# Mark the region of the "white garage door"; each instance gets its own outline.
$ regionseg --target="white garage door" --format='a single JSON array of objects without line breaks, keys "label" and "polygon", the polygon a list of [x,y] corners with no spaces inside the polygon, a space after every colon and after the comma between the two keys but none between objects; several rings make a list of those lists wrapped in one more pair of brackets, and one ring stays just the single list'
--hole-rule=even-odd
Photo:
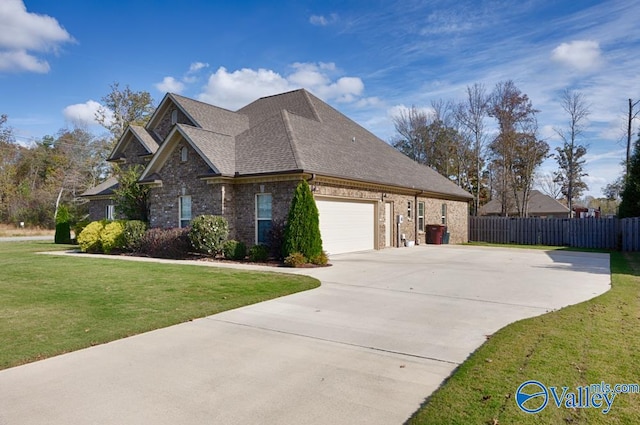
[{"label": "white garage door", "polygon": [[374,203],[349,202],[337,200],[317,199],[316,202],[319,212],[320,229],[323,243],[323,249],[330,254],[335,254],[374,249]]}]

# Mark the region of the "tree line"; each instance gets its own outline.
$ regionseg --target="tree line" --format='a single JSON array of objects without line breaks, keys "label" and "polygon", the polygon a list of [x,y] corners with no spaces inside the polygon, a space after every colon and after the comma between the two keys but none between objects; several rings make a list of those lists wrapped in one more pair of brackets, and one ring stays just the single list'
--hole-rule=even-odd
[{"label": "tree line", "polygon": [[144,125],[155,109],[151,95],[147,92],[130,90],[129,86],[122,88],[115,82],[110,88],[110,92],[102,98],[102,105],[95,118],[106,130],[103,134],[97,135],[82,127],[64,128],[54,135],[47,135],[28,144],[18,143],[7,115],[0,115],[0,223],[13,224],[23,223],[27,226],[53,228],[59,207],[64,205],[75,222],[84,219],[88,213],[87,202],[79,195],[110,177],[122,173],[119,169],[108,164],[106,160],[115,144],[129,124]]},{"label": "tree line", "polygon": [[536,171],[545,159],[553,156],[559,165],[551,179],[552,186],[557,189],[554,197],[564,197],[569,208],[588,188],[583,179],[587,174],[584,169],[586,148],[580,141],[586,127],[589,109],[583,95],[578,92],[564,91],[559,101],[567,117],[567,127],[554,129],[564,143],[551,155],[549,143],[539,138],[537,115],[539,111],[535,109],[529,97],[518,88],[512,80],[497,83],[490,93],[480,82],[467,87],[464,101],[433,101],[430,109],[420,109],[414,106],[397,114],[393,119],[397,135],[391,142],[394,147],[411,158],[434,169],[474,195],[472,213],[476,214],[482,205],[493,199],[500,200],[503,216],[515,210],[518,216],[527,216],[529,195],[536,182]]}]

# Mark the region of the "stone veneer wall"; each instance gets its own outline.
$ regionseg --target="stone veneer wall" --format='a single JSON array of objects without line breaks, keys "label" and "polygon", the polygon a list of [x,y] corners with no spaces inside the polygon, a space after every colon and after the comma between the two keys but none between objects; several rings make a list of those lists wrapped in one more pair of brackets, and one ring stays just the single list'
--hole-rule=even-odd
[{"label": "stone veneer wall", "polygon": [[249,247],[255,245],[255,237],[256,195],[261,193],[272,194],[272,223],[282,225],[286,221],[295,190],[300,180],[288,180],[290,181],[247,183],[234,185],[235,231],[235,238],[245,243]]},{"label": "stone veneer wall", "polygon": [[172,104],[172,106],[168,108],[166,112],[162,117],[158,125],[152,129],[156,136],[163,142],[174,126],[171,123],[171,117],[173,110],[178,110],[177,123],[186,124],[193,126],[195,126],[184,113],[179,109]]},{"label": "stone veneer wall", "polygon": [[[426,244],[426,232],[416,232],[417,226],[417,204],[415,196],[391,193],[345,186],[324,184],[318,183],[314,192],[315,197],[321,196],[341,198],[349,200],[371,201],[377,203],[376,209],[378,221],[377,247],[382,250],[385,246],[385,203],[391,203],[391,240],[389,246],[393,247],[398,246],[398,233],[404,234],[406,240],[413,241],[417,244]],[[418,197],[417,202],[425,202],[425,224],[441,224],[441,207],[443,203],[447,203],[447,224],[450,235],[450,243],[464,243],[468,241],[468,203],[461,201],[442,200],[433,198]],[[398,215],[403,215],[403,222],[398,229],[396,222]],[[408,205],[411,201],[411,217],[408,216]]]},{"label": "stone veneer wall", "polygon": [[91,200],[88,205],[89,211],[89,215],[88,219],[91,221],[97,221],[101,220],[106,219],[106,209],[107,205],[113,204],[113,201],[109,199],[100,199],[98,200]]},{"label": "stone veneer wall", "polygon": [[[192,209],[192,218],[204,214],[220,214],[221,206],[214,196],[212,186],[197,177],[211,172],[210,168],[191,146],[187,142],[183,141],[176,145],[159,173],[162,183],[162,187],[153,187],[150,192],[150,227],[168,228],[179,227],[179,196],[191,195]],[[180,153],[183,146],[188,148],[188,158],[187,162],[182,162]]]}]

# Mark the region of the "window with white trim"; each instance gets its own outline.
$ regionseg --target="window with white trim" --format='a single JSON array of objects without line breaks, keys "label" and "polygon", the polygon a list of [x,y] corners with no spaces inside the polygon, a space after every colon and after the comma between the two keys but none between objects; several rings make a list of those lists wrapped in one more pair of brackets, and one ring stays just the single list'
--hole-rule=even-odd
[{"label": "window with white trim", "polygon": [[418,231],[423,232],[425,231],[425,223],[424,219],[425,203],[423,202],[418,202],[417,216],[418,224]]},{"label": "window with white trim", "polygon": [[107,205],[105,211],[105,218],[108,220],[114,220],[115,218],[115,205],[111,204],[109,205]]},{"label": "window with white trim", "polygon": [[272,225],[272,194],[256,194],[256,243],[261,244],[268,245],[269,241],[269,235]]},{"label": "window with white trim", "polygon": [[412,219],[412,201],[408,201],[407,208],[407,219],[410,220]]},{"label": "window with white trim", "polygon": [[191,203],[191,196],[179,196],[179,227],[181,228],[188,227],[192,218]]},{"label": "window with white trim", "polygon": [[441,210],[442,214],[442,225],[447,225],[447,204],[443,202]]},{"label": "window with white trim", "polygon": [[178,119],[178,111],[179,110],[175,109],[171,112],[171,125],[175,125],[177,123]]}]

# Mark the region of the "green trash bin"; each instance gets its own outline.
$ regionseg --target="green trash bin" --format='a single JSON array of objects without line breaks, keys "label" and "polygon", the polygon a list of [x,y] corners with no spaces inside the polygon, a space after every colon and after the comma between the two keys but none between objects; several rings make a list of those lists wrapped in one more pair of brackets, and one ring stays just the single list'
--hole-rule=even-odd
[{"label": "green trash bin", "polygon": [[443,235],[442,242],[444,244],[449,244],[450,237],[450,233],[449,232],[445,232]]}]

